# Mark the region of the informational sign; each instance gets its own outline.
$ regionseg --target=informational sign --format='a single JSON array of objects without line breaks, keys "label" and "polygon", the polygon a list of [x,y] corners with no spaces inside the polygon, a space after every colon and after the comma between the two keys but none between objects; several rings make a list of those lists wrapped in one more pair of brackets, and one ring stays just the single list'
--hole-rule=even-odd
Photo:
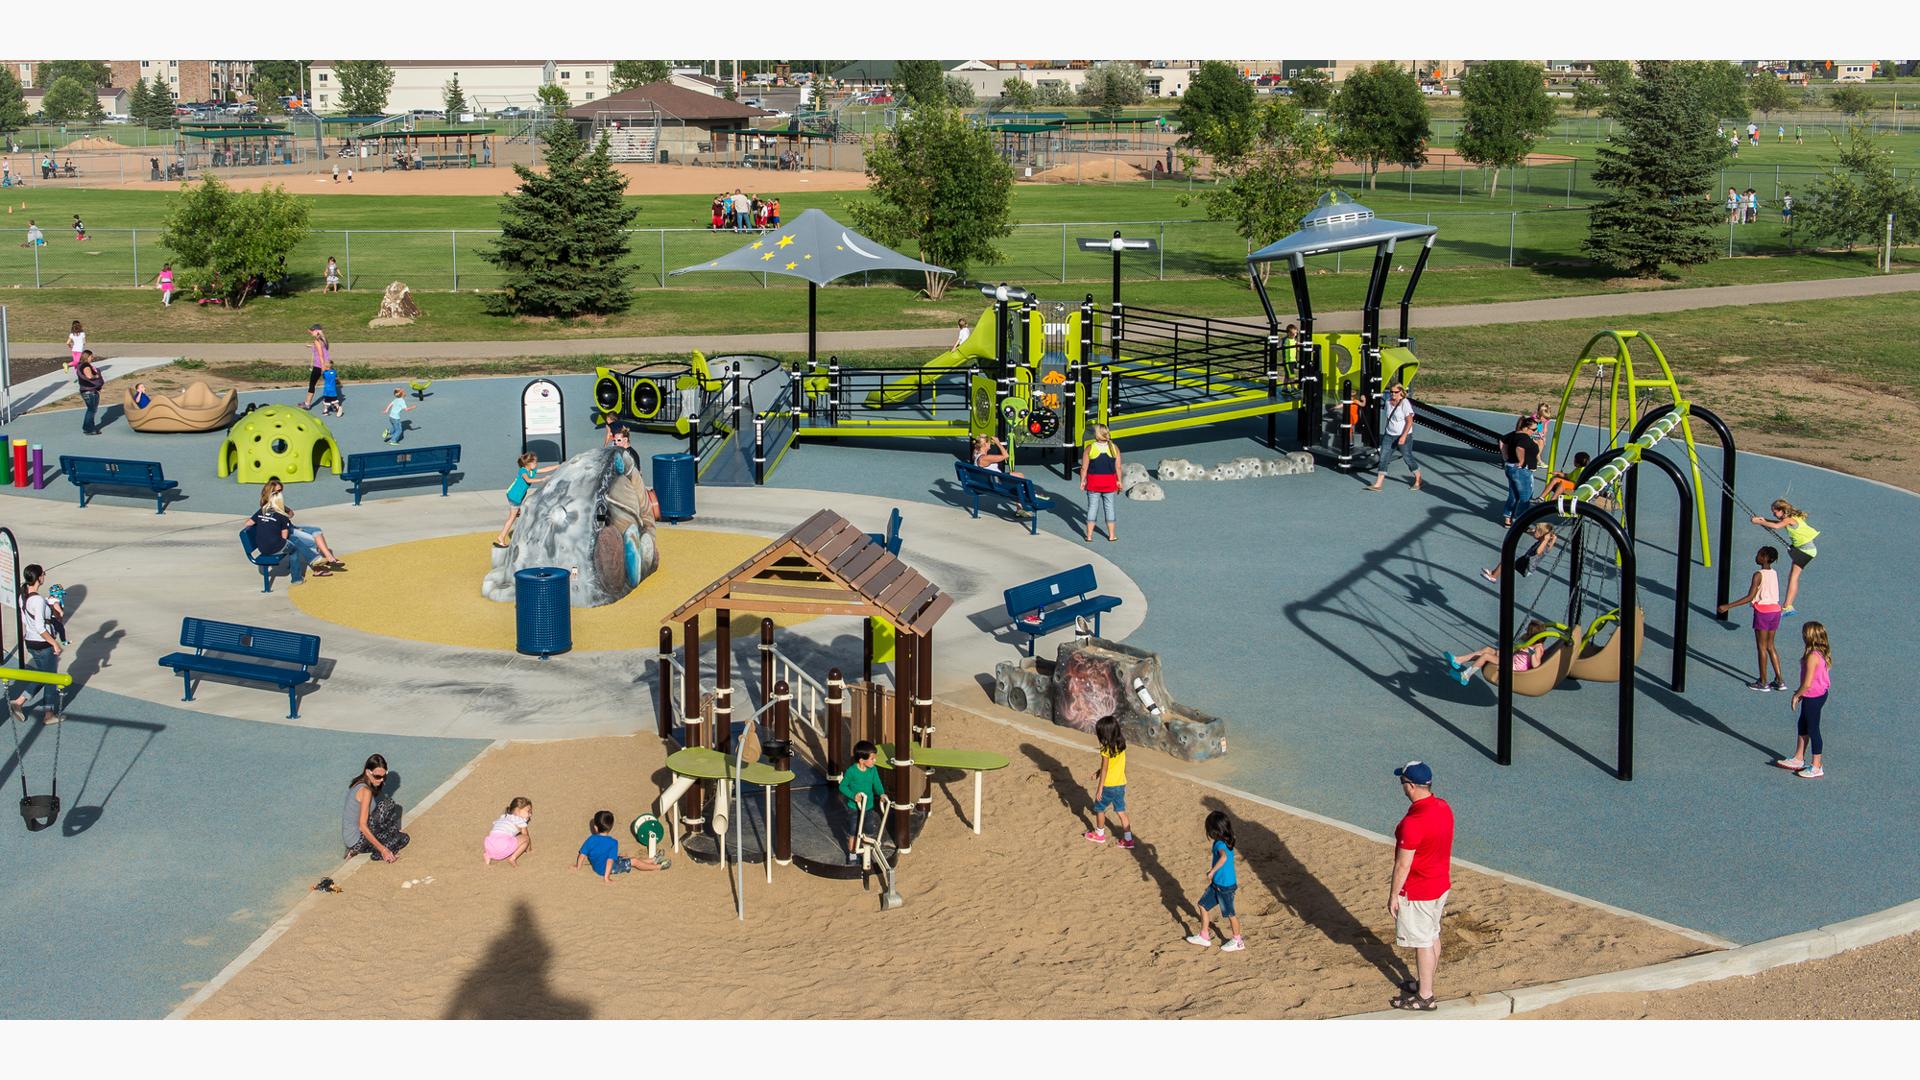
[{"label": "informational sign", "polygon": [[565,460],[566,454],[563,395],[559,386],[550,380],[542,378],[530,381],[523,389],[521,400],[523,452],[534,452],[544,460]]},{"label": "informational sign", "polygon": [[0,533],[0,606],[9,609],[15,608],[18,601],[17,592],[12,586],[17,580],[17,564],[16,553],[12,546],[11,537]]}]

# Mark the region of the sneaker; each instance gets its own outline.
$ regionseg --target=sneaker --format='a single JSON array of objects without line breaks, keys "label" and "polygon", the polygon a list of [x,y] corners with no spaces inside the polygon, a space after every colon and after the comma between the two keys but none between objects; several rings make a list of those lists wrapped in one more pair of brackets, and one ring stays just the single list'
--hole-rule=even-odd
[{"label": "sneaker", "polygon": [[1122,838],[1117,841],[1117,846],[1124,850],[1130,850],[1134,849],[1136,845],[1136,841],[1132,839]]},{"label": "sneaker", "polygon": [[1096,844],[1105,844],[1107,841],[1107,836],[1104,830],[1092,830],[1084,833],[1083,836],[1086,840]]},{"label": "sneaker", "polygon": [[1457,672],[1465,670],[1465,666],[1458,661],[1451,653],[1442,653],[1451,671]]},{"label": "sneaker", "polygon": [[1820,778],[1824,776],[1824,769],[1817,766],[1811,766],[1797,771],[1795,775],[1802,778]]},{"label": "sneaker", "polygon": [[855,864],[859,862],[859,856],[857,852],[849,851],[847,854],[847,864]]},{"label": "sneaker", "polygon": [[1775,762],[1778,767],[1792,771],[1798,771],[1806,768],[1806,764],[1801,758],[1793,758],[1791,759],[1782,759]]},{"label": "sneaker", "polygon": [[1776,679],[1769,686],[1770,691],[1777,692],[1784,692],[1788,689],[1780,680]]},{"label": "sneaker", "polygon": [[1211,937],[1200,935],[1190,935],[1184,939],[1189,944],[1195,945],[1204,948],[1210,947],[1213,943]]},{"label": "sneaker", "polygon": [[662,872],[671,868],[672,862],[668,856],[661,855],[654,860]]},{"label": "sneaker", "polygon": [[1786,607],[1781,610],[1780,615],[1783,618],[1797,616],[1797,611],[1792,607]]},{"label": "sneaker", "polygon": [[1750,683],[1746,684],[1749,689],[1761,692],[1771,692],[1774,688],[1762,680],[1757,680]]},{"label": "sneaker", "polygon": [[1463,687],[1471,685],[1472,671],[1468,669],[1462,668],[1457,672],[1455,677],[1457,682]]},{"label": "sneaker", "polygon": [[1222,952],[1230,952],[1243,951],[1246,947],[1243,938],[1236,937],[1223,944],[1222,948]]},{"label": "sneaker", "polygon": [[382,442],[386,443],[391,441],[391,437],[390,433],[383,433],[382,438]]}]

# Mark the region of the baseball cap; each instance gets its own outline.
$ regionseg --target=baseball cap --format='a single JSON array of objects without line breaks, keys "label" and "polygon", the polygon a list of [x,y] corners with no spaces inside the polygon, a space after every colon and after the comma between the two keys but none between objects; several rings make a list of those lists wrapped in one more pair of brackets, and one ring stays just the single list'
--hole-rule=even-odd
[{"label": "baseball cap", "polygon": [[1431,767],[1425,763],[1416,760],[1394,770],[1394,775],[1409,783],[1421,786],[1431,785],[1433,774]]}]

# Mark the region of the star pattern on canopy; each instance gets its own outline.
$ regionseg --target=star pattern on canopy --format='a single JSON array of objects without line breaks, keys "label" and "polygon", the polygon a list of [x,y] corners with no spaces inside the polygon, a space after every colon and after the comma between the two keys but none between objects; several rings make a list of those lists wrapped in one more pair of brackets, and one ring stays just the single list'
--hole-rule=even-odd
[{"label": "star pattern on canopy", "polygon": [[822,210],[809,209],[781,228],[753,239],[749,244],[719,258],[671,272],[675,275],[700,270],[741,271],[785,274],[805,278],[817,287],[850,275],[893,270],[942,273],[952,272],[897,252],[840,224]]}]

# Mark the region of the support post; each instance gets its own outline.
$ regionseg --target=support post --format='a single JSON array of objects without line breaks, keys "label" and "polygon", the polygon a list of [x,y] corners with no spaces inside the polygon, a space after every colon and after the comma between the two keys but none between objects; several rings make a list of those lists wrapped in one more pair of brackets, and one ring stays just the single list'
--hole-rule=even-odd
[{"label": "support post", "polygon": [[906,674],[913,670],[915,637],[903,631],[896,636],[896,673],[894,699],[893,810],[892,828],[896,849],[902,852],[908,851],[911,839],[911,815],[913,807],[912,774],[912,750],[913,738],[911,705]]},{"label": "support post", "polygon": [[845,736],[845,688],[841,670],[837,667],[829,670],[827,682],[828,691],[826,728],[827,732],[826,763],[827,779],[837,782],[844,774],[845,762],[843,747],[850,744]]},{"label": "support post", "polygon": [[673,674],[670,661],[673,647],[673,636],[670,626],[661,626],[659,634],[657,729],[659,736],[664,740],[672,737],[674,718],[671,682]]},{"label": "support post", "polygon": [[[933,739],[934,727],[931,715],[932,631],[917,635],[915,652],[916,670],[914,703],[916,714],[916,721],[921,745],[930,747],[934,745]],[[928,802],[931,798],[923,798],[922,802]]]},{"label": "support post", "polygon": [[809,280],[808,287],[808,360],[810,369],[817,359],[817,296],[818,286],[813,282]]},{"label": "support post", "polygon": [[763,617],[760,628],[759,654],[761,671],[760,680],[760,699],[763,704],[774,699],[774,626],[773,620],[768,617]]},{"label": "support post", "polygon": [[[700,618],[696,613],[685,621],[682,628],[683,682],[683,705],[682,718],[685,734],[683,742],[686,747],[703,746],[707,744],[703,728],[705,717],[700,705],[699,662]],[[690,824],[698,825],[705,821],[702,807],[703,789],[696,782],[683,797],[683,819]]]},{"label": "support post", "polygon": [[716,664],[716,681],[714,693],[714,724],[710,743],[724,754],[730,752],[732,741],[732,707],[730,622],[731,612],[723,608],[715,610]]},{"label": "support post", "polygon": [[[773,793],[773,821],[771,825],[774,861],[786,866],[792,862],[790,818],[791,796],[790,782],[777,785]],[[786,770],[791,767],[790,717],[790,689],[786,681],[778,681],[773,688],[773,738],[780,751],[773,763],[777,769]]]}]

